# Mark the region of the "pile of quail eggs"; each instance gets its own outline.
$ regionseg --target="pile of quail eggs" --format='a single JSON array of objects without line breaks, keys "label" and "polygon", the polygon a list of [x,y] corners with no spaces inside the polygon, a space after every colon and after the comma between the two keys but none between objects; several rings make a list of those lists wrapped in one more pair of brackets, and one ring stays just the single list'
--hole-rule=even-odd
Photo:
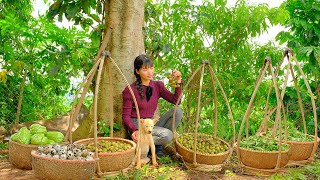
[{"label": "pile of quail eggs", "polygon": [[83,160],[85,161],[94,159],[94,153],[84,148],[86,147],[82,144],[69,144],[65,145],[53,144],[54,145],[40,146],[39,146],[37,151],[38,155],[47,157],[52,158],[66,160]]}]

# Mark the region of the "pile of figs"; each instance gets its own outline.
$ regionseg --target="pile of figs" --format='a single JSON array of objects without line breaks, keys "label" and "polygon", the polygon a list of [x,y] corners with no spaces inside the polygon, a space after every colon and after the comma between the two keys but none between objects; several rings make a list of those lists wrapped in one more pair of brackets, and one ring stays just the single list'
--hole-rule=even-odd
[{"label": "pile of figs", "polygon": [[[208,154],[217,154],[225,152],[228,150],[228,145],[224,142],[210,135],[204,134],[198,134],[197,136],[196,151],[197,153]],[[189,134],[185,133],[187,134],[183,134],[178,137],[178,142],[187,149],[191,151],[193,151],[194,147],[194,134]]]},{"label": "pile of figs", "polygon": [[[98,143],[97,147],[98,149],[98,153],[108,153],[121,152],[129,150],[132,146],[131,144],[121,141],[113,141],[103,140],[99,140]],[[94,142],[88,144],[84,147],[87,149],[94,152],[95,150],[95,146]]]}]

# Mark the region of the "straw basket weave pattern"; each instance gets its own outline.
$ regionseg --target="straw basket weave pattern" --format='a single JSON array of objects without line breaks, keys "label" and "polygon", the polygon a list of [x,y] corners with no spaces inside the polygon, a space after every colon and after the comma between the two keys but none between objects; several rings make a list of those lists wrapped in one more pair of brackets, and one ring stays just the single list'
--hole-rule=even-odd
[{"label": "straw basket weave pattern", "polygon": [[[132,147],[128,150],[122,152],[106,153],[98,153],[99,161],[100,168],[101,172],[109,172],[118,171],[127,168],[131,164],[133,160],[135,155],[136,143],[130,140],[120,138],[108,137],[99,137],[98,140],[99,141],[103,140],[108,141],[120,141],[132,145]],[[83,144],[85,145],[94,142],[94,138],[88,138],[90,139],[85,139],[74,142],[74,144]]]},{"label": "straw basket weave pattern", "polygon": [[32,157],[32,168],[34,171],[36,176],[41,179],[52,180],[65,180],[69,179],[76,180],[85,180],[92,179],[95,173],[96,169],[96,161],[94,160],[66,160],[51,158],[43,156],[38,155],[36,151],[32,151],[31,153]]},{"label": "straw basket weave pattern", "polygon": [[[244,165],[255,168],[262,169],[272,169],[276,167],[277,163],[278,155],[278,151],[272,151],[274,152],[268,151],[261,151],[246,149],[240,147],[240,155],[241,161]],[[280,167],[284,167],[289,161],[289,150],[287,151],[282,151],[281,154]]]},{"label": "straw basket weave pattern", "polygon": [[28,170],[32,169],[32,160],[31,151],[33,150],[37,150],[38,146],[39,145],[22,144],[10,140],[9,143],[9,160],[12,165],[20,169],[28,169]]},{"label": "straw basket weave pattern", "polygon": [[288,145],[289,143],[291,147],[290,150],[290,160],[295,161],[300,161],[307,160],[311,155],[314,145],[317,146],[318,146],[318,144],[319,138],[318,140],[315,144],[315,141],[308,142],[304,142],[288,141]]},{"label": "straw basket weave pattern", "polygon": [[[228,150],[226,152],[215,154],[196,153],[196,162],[200,164],[213,165],[222,164],[227,158],[230,152],[230,147],[228,143],[219,138],[214,138],[222,142],[228,146]],[[194,152],[186,148],[180,143],[178,141],[179,136],[177,139],[176,137],[176,147],[177,151],[183,158],[183,160],[189,163],[192,163],[193,161],[193,156]]]}]

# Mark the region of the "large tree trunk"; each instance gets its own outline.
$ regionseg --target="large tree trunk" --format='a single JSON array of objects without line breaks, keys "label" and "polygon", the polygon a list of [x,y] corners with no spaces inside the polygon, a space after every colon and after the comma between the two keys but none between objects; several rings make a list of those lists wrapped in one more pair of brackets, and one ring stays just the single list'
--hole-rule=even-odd
[{"label": "large tree trunk", "polygon": [[[133,73],[133,63],[135,57],[144,52],[144,41],[142,29],[144,21],[144,0],[126,0],[122,1],[116,0],[111,0],[106,3],[107,8],[106,13],[108,16],[106,23],[108,27],[112,27],[113,29],[110,41],[107,48],[111,55],[111,56],[116,62],[119,67],[122,71],[129,83],[133,82],[134,78]],[[103,73],[101,77],[100,86],[98,96],[98,121],[103,120],[109,124],[110,120],[110,114],[113,108],[113,121],[121,125],[121,131],[113,135],[115,136],[124,138],[127,134],[122,122],[122,90],[125,88],[126,84],[122,77],[116,68],[112,65],[111,61],[106,60]],[[90,114],[73,134],[73,140],[84,139],[82,138],[93,137],[93,108],[90,108]],[[112,76],[112,82],[113,98],[110,100],[109,66],[111,66]]]}]

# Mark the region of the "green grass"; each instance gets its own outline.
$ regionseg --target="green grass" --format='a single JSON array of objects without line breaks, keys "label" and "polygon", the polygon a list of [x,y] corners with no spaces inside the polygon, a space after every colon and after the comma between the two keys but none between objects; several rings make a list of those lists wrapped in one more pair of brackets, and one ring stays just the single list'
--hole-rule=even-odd
[{"label": "green grass", "polygon": [[105,178],[108,180],[129,180],[152,179],[156,180],[177,179],[181,178],[187,173],[182,170],[181,169],[180,164],[176,162],[173,162],[170,157],[166,156],[159,158],[158,160],[159,166],[157,167],[152,166],[148,164],[144,165],[141,169],[135,169],[130,172],[126,173],[127,174],[122,173],[116,176],[108,177]]},{"label": "green grass", "polygon": [[[0,150],[3,150],[8,149],[8,143],[0,143]],[[0,159],[5,158],[9,157],[8,156],[8,154],[6,153],[1,153],[0,151]]]},{"label": "green grass", "polygon": [[3,149],[8,149],[8,143],[0,143],[0,150]]},{"label": "green grass", "polygon": [[318,160],[313,163],[308,165],[306,165],[300,168],[293,168],[289,169],[288,173],[283,174],[279,174],[271,177],[270,180],[320,180],[320,160]]}]

